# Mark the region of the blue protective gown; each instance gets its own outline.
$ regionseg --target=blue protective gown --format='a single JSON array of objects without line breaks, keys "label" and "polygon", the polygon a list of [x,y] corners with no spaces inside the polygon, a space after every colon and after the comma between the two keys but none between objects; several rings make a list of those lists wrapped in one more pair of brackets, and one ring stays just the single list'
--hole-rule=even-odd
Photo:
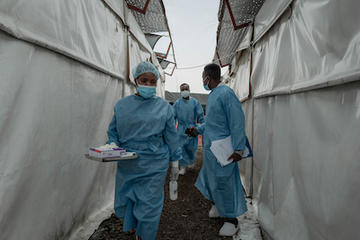
[{"label": "blue protective gown", "polygon": [[196,156],[196,152],[198,144],[198,138],[188,137],[185,133],[186,128],[195,127],[197,126],[197,120],[201,125],[205,121],[202,107],[200,103],[194,98],[190,97],[190,99],[188,100],[181,98],[176,101],[173,106],[175,115],[175,118],[178,122],[177,132],[179,139],[181,147],[181,154],[182,158],[178,161],[180,166],[185,166],[193,164],[195,160]]},{"label": "blue protective gown", "polygon": [[244,150],[246,141],[245,128],[245,121],[244,114],[242,110],[240,102],[231,88],[223,85],[214,88],[208,96],[206,110],[206,122],[197,128],[203,135],[204,146],[203,147],[204,153],[203,164],[195,185],[207,200],[214,202],[219,212],[220,217],[234,218],[243,214],[247,211],[247,208],[237,163],[232,163],[224,167],[219,164],[210,149],[211,141],[223,139],[231,135],[232,142],[234,150]]},{"label": "blue protective gown", "polygon": [[113,142],[131,152],[135,152],[140,156],[136,159],[119,161],[117,165],[114,208],[116,216],[124,219],[123,231],[127,231],[136,228],[136,234],[144,240],[155,240],[156,236],[164,199],[164,184],[169,164],[170,156],[179,147],[177,137],[173,109],[166,101],[158,97],[153,97],[149,99],[145,99],[140,96],[132,95],[119,100],[114,108],[114,115],[108,130],[108,143]]}]

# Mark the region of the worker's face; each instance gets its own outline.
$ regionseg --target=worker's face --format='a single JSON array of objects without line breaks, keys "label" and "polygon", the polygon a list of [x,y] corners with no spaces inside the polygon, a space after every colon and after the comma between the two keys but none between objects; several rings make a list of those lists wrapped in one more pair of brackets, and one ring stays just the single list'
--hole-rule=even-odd
[{"label": "worker's face", "polygon": [[180,91],[187,91],[185,90],[190,91],[190,89],[188,85],[183,85],[181,86],[180,87]]},{"label": "worker's face", "polygon": [[139,85],[148,86],[157,86],[157,81],[156,76],[152,73],[143,73],[136,79],[136,83]]},{"label": "worker's face", "polygon": [[210,78],[207,76],[206,75],[204,71],[202,74],[203,85],[208,85],[210,81]]}]

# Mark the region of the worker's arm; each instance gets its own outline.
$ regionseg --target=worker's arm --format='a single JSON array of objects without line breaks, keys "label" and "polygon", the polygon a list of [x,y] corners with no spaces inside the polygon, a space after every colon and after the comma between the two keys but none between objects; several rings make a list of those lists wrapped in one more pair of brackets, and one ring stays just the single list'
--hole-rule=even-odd
[{"label": "worker's arm", "polygon": [[202,107],[200,103],[198,102],[197,101],[196,108],[196,115],[197,119],[200,124],[199,126],[186,129],[186,134],[188,134],[188,136],[195,137],[196,137],[200,134],[202,134],[204,133],[205,125],[205,120]]},{"label": "worker's arm", "polygon": [[173,105],[172,107],[174,115],[175,123],[177,122],[178,118],[177,113],[177,109],[178,101],[176,101]]},{"label": "worker's arm", "polygon": [[179,171],[179,160],[180,160],[182,156],[181,154],[181,150],[178,139],[178,136],[176,132],[176,127],[175,123],[174,110],[171,106],[169,106],[168,111],[166,124],[163,135],[164,135],[164,139],[166,143],[168,146],[170,153],[170,180],[174,181],[178,179]]},{"label": "worker's arm", "polygon": [[197,120],[199,124],[203,124],[205,121],[203,110],[203,109],[200,103],[198,101],[196,107],[196,112]]},{"label": "worker's arm", "polygon": [[163,133],[164,139],[169,148],[170,154],[170,161],[178,161],[181,154],[178,154],[178,150],[179,146],[178,136],[176,130],[175,120],[174,116],[174,112],[171,106],[169,106],[168,110],[167,119],[164,131]]},{"label": "worker's arm", "polygon": [[228,93],[224,95],[222,103],[224,108],[227,119],[228,126],[230,131],[234,152],[229,158],[229,160],[237,161],[241,161],[241,153],[245,148],[246,141],[245,126],[245,117],[239,100],[233,91],[229,91]]},{"label": "worker's arm", "polygon": [[112,119],[109,125],[107,133],[108,137],[108,139],[107,144],[114,143],[118,146],[120,146],[120,144],[118,138],[118,134],[116,124],[116,110],[114,107],[114,114]]},{"label": "worker's arm", "polygon": [[204,133],[206,121],[204,122],[194,129],[198,132],[199,135],[200,133],[202,135]]}]

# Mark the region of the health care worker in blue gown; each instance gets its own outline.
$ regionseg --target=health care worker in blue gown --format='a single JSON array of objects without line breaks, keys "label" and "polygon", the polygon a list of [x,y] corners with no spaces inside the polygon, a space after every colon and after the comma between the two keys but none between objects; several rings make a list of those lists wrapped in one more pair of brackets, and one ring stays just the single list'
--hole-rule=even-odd
[{"label": "health care worker in blue gown", "polygon": [[171,166],[171,171],[170,178],[176,180],[178,176],[178,162],[174,157],[170,158],[179,146],[173,110],[169,103],[159,97],[155,96],[157,83],[159,78],[159,71],[149,62],[141,62],[132,72],[134,78],[137,86],[137,93],[121,99],[117,102],[114,108],[114,115],[108,129],[108,144],[114,143],[130,152],[137,152],[138,158],[136,159],[119,161],[117,165],[114,208],[116,216],[124,220],[123,231],[132,231],[136,230],[137,239],[150,240],[155,240],[156,238],[160,216],[162,211],[164,198],[164,185],[170,160]]},{"label": "health care worker in blue gown", "polygon": [[[204,152],[203,165],[195,184],[204,197],[214,203],[209,212],[209,218],[218,217],[224,218],[224,223],[219,232],[219,236],[232,236],[239,230],[237,217],[244,214],[247,210],[246,202],[244,195],[237,162],[242,159],[242,154],[248,143],[245,133],[245,120],[240,101],[235,94],[232,89],[220,83],[221,70],[219,66],[215,64],[209,64],[205,66],[202,76],[204,88],[211,91],[208,97],[206,105],[206,122],[197,128],[192,128],[190,135],[196,136],[200,133],[203,134],[204,148]],[[216,158],[210,149],[212,141],[226,138],[230,135],[234,151],[228,159],[231,163],[223,167],[217,162]]]},{"label": "health care worker in blue gown", "polygon": [[182,158],[179,161],[180,170],[179,173],[180,175],[184,175],[186,170],[186,165],[191,167],[194,163],[196,158],[196,154],[198,143],[198,138],[188,137],[186,133],[187,129],[197,126],[197,122],[201,124],[205,121],[202,107],[200,103],[194,98],[190,96],[190,88],[187,83],[183,83],[180,87],[181,98],[176,101],[173,106],[175,115],[175,121],[177,120],[178,125],[177,130],[181,147],[180,149]]}]

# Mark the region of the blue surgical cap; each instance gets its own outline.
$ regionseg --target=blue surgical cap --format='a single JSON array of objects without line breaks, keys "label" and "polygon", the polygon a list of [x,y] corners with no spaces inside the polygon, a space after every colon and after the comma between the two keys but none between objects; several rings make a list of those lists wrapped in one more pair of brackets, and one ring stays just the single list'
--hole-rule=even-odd
[{"label": "blue surgical cap", "polygon": [[141,75],[145,73],[153,73],[156,77],[156,79],[159,79],[160,76],[158,71],[156,67],[151,63],[147,61],[145,61],[140,63],[132,70],[132,74],[134,78],[135,79],[136,79]]}]

